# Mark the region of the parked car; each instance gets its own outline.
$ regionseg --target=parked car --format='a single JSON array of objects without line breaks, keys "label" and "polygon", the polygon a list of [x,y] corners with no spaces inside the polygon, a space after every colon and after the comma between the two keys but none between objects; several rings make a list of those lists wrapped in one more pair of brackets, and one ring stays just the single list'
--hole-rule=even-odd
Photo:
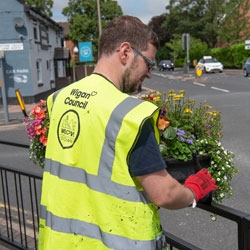
[{"label": "parked car", "polygon": [[243,74],[246,78],[250,73],[250,56],[245,63],[243,67]]},{"label": "parked car", "polygon": [[223,68],[224,68],[222,63],[218,61],[216,60],[218,59],[211,57],[213,56],[205,56],[198,62],[200,63],[197,63],[202,65],[202,69],[205,73],[212,72],[218,72],[222,73],[223,72]]},{"label": "parked car", "polygon": [[164,71],[166,69],[170,71],[170,70],[174,71],[174,64],[175,63],[171,62],[171,60],[162,60],[160,61],[158,67],[159,65],[159,70],[162,71],[160,70]]}]

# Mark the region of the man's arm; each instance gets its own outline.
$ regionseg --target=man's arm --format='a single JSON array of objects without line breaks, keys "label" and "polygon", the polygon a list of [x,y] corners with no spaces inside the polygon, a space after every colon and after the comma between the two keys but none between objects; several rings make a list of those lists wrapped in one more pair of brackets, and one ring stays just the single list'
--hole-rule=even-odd
[{"label": "man's arm", "polygon": [[150,200],[160,207],[163,207],[167,209],[179,209],[187,207],[192,204],[194,200],[194,196],[192,192],[189,188],[183,186],[177,181],[164,169],[150,174],[136,177],[146,193]]}]

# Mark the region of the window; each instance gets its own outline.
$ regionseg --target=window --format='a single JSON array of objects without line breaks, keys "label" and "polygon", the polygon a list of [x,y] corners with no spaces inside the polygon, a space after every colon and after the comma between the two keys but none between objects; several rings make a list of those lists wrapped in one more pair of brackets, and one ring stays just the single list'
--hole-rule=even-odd
[{"label": "window", "polygon": [[48,49],[49,39],[48,31],[48,27],[41,25],[39,26],[40,32],[40,37],[41,49],[47,50]]},{"label": "window", "polygon": [[47,69],[49,72],[50,81],[53,81],[54,79],[53,63],[53,60],[48,60],[47,63]]},{"label": "window", "polygon": [[36,62],[37,77],[37,82],[40,83],[42,82],[42,75],[41,62],[42,62],[41,59],[38,59]]},{"label": "window", "polygon": [[36,42],[39,38],[38,37],[38,28],[37,23],[34,19],[33,22],[33,31],[34,39]]}]

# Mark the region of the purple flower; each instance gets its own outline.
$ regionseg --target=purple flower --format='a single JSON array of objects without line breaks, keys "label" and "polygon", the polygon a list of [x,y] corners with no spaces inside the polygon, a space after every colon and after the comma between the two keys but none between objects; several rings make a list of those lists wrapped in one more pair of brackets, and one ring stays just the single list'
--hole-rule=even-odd
[{"label": "purple flower", "polygon": [[185,135],[185,131],[183,130],[179,130],[178,128],[177,135],[180,136],[184,136]]},{"label": "purple flower", "polygon": [[180,137],[180,140],[183,142],[186,140],[182,137]]},{"label": "purple flower", "polygon": [[164,116],[166,114],[166,110],[161,110],[161,114],[160,115]]},{"label": "purple flower", "polygon": [[193,144],[193,140],[191,139],[187,139],[187,143],[192,144]]}]

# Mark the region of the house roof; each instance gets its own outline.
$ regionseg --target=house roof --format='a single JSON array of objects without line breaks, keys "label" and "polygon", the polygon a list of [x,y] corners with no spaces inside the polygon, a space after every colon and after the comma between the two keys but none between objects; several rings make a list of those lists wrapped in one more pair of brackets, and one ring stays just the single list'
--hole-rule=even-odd
[{"label": "house roof", "polygon": [[42,13],[37,9],[29,5],[23,0],[16,0],[19,2],[24,5],[24,9],[26,13],[32,14],[31,12],[33,11],[34,12],[38,15],[45,19],[53,26],[62,31],[63,29],[63,27],[61,26],[52,19]]},{"label": "house roof", "polygon": [[67,22],[57,22],[59,25],[63,27],[63,33],[66,38],[67,36],[70,32],[69,23]]}]

